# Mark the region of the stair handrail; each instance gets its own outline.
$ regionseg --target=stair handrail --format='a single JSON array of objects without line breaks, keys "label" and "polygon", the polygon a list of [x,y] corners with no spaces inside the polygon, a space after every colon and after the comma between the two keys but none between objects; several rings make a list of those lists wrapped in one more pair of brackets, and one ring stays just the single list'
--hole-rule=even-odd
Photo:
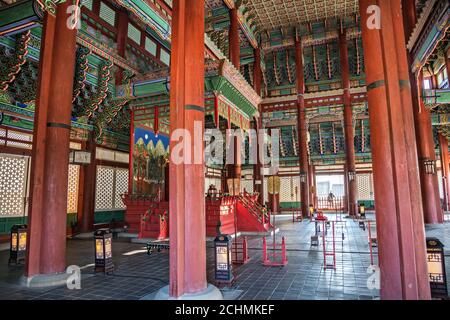
[{"label": "stair handrail", "polygon": [[251,195],[245,191],[239,196],[239,198],[246,209],[250,212],[256,217],[258,221],[264,224],[269,223],[270,223],[270,212],[263,207],[259,202],[253,199],[252,200],[252,195]]}]

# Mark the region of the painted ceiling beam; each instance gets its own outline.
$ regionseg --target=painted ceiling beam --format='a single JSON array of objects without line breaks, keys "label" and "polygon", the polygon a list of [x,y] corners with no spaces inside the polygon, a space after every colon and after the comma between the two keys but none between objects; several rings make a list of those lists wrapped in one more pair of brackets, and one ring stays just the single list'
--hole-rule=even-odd
[{"label": "painted ceiling beam", "polygon": [[42,18],[43,18],[44,14],[43,8],[41,6],[38,1],[33,0],[33,1],[20,2],[16,3],[0,8],[0,36],[11,35],[17,33],[26,31],[35,27],[39,25]]},{"label": "painted ceiling beam", "polygon": [[[330,31],[317,35],[310,34],[301,36],[301,40],[303,47],[309,47],[328,43],[338,38],[339,34],[339,30]],[[279,44],[273,44],[268,41],[263,41],[261,47],[265,52],[269,52],[274,50],[278,50],[295,46],[295,39],[294,35],[285,37]],[[358,27],[353,27],[347,30],[347,40],[358,38],[362,35]]]}]

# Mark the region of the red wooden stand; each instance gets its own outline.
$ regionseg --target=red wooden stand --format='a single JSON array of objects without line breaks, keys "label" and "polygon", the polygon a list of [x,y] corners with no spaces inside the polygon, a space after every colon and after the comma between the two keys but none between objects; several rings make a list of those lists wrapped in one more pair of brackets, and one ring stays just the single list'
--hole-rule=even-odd
[{"label": "red wooden stand", "polygon": [[279,246],[281,250],[281,255],[277,250],[277,245],[274,238],[271,252],[268,252],[266,239],[267,238],[263,237],[263,255],[262,262],[264,266],[268,266],[272,267],[277,266],[283,266],[287,265],[288,261],[287,259],[286,252],[285,238],[283,236],[281,246]]},{"label": "red wooden stand", "polygon": [[241,240],[236,238],[233,240],[232,247],[232,263],[235,264],[246,264],[250,259],[248,253],[248,246],[247,237],[242,237]]}]

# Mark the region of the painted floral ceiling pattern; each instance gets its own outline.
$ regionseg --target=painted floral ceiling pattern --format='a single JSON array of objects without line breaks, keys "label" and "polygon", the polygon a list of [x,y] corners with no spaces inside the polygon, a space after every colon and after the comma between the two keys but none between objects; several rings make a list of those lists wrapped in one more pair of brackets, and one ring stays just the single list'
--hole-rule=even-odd
[{"label": "painted floral ceiling pattern", "polygon": [[256,23],[260,30],[271,30],[286,27],[292,27],[307,22],[311,22],[336,17],[345,17],[357,13],[359,8],[358,4],[358,0],[244,0],[243,3],[254,17]]}]

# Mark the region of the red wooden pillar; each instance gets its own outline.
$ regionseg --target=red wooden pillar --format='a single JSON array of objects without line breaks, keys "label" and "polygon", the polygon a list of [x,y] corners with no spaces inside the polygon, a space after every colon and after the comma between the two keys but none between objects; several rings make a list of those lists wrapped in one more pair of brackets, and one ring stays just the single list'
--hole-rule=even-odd
[{"label": "red wooden pillar", "polygon": [[343,32],[339,34],[340,58],[342,77],[344,109],[344,122],[346,153],[346,163],[345,170],[347,182],[347,195],[349,216],[354,216],[356,213],[357,202],[356,195],[356,172],[355,157],[354,136],[350,87],[350,75],[348,59],[348,51],[346,35],[346,30],[343,30]]},{"label": "red wooden pillar", "polygon": [[56,18],[45,14],[39,73],[39,83],[37,91],[37,106],[34,130],[31,185],[32,191],[32,203],[30,207],[29,218],[28,256],[25,271],[25,275],[29,278],[39,275],[57,274],[64,272],[66,265],[66,234],[68,171],[73,82],[75,67],[76,39],[76,30],[69,30],[66,25],[69,15],[66,10],[71,3],[67,2],[57,6]]},{"label": "red wooden pillar", "polygon": [[258,95],[261,95],[261,82],[262,78],[261,61],[261,51],[259,47],[255,49],[254,50],[254,63],[253,84],[253,88]]},{"label": "red wooden pillar", "polygon": [[305,87],[304,78],[302,45],[300,39],[296,37],[295,46],[296,76],[297,80],[297,92],[298,96],[297,107],[298,114],[297,121],[297,126],[299,149],[300,186],[301,206],[302,215],[305,217],[309,215],[309,196],[308,155],[307,130],[306,125],[306,111],[304,99]]},{"label": "red wooden pillar", "polygon": [[314,165],[310,163],[308,173],[309,171],[309,196],[310,194],[309,200],[311,205],[315,206],[315,197],[316,191],[315,176],[315,172]]},{"label": "red wooden pillar", "polygon": [[[400,0],[383,1],[367,0],[359,0],[360,8],[363,44],[364,48],[370,120],[374,178],[379,254],[379,263],[381,271],[381,299],[430,299],[430,290],[427,271],[424,227],[420,195],[420,189],[414,132],[411,98],[407,97],[409,91],[403,86],[410,81],[403,71],[408,70],[403,26],[400,8]],[[366,10],[372,5],[378,5],[381,9],[381,29],[370,28],[366,22],[370,17]]]},{"label": "red wooden pillar", "polygon": [[229,46],[229,50],[230,60],[237,70],[241,69],[240,68],[240,48],[239,29],[238,12],[238,8],[237,7],[230,9],[230,13]]},{"label": "red wooden pillar", "polygon": [[448,144],[448,140],[445,136],[440,133],[439,134],[440,157],[441,162],[442,174],[442,182],[444,198],[444,203],[443,203],[445,212],[450,210],[449,199],[449,189],[450,191],[448,177],[449,179],[449,163]]},{"label": "red wooden pillar", "polygon": [[128,193],[129,195],[133,194],[136,190],[135,191],[133,187],[134,181],[134,154],[133,156],[134,150],[135,129],[134,126],[134,112],[132,107],[130,106],[130,129],[129,150],[129,166],[128,187]]},{"label": "red wooden pillar", "polygon": [[[125,55],[128,37],[128,12],[123,9],[118,12],[117,35],[116,42],[117,40],[117,54],[125,59]],[[116,75],[115,81],[116,85],[121,85],[123,80],[123,69],[119,69]]]},{"label": "red wooden pillar", "polygon": [[422,72],[420,72],[417,82],[417,86],[412,86],[419,89],[418,101],[417,104],[418,108],[415,108],[414,113],[418,151],[420,173],[421,185],[425,223],[429,224],[442,223],[443,221],[443,213],[440,205],[440,201],[438,185],[438,178],[436,172],[428,173],[425,168],[425,162],[432,161],[434,166],[436,161],[435,146],[433,135],[433,130],[431,120],[431,114],[426,108],[421,97],[423,82]]},{"label": "red wooden pillar", "polygon": [[[170,225],[170,279],[169,294],[173,297],[202,292],[207,289],[206,274],[205,210],[204,187],[204,148],[201,136],[199,143],[194,143],[194,124],[200,126],[203,134],[204,126],[204,0],[178,0],[173,2],[171,69],[170,114],[170,127],[172,133],[178,129],[185,129],[191,136],[191,141],[187,143],[192,149],[190,154],[185,154],[185,161],[177,165],[173,160],[173,154],[169,166],[169,174],[170,192],[173,196],[169,199]],[[171,151],[177,145],[178,141],[171,140]],[[186,160],[191,157],[191,164]]]},{"label": "red wooden pillar", "polygon": [[95,204],[96,178],[96,143],[92,135],[86,143],[86,151],[90,152],[91,156],[90,163],[85,165],[81,167],[83,174],[82,195],[82,202],[81,215],[78,219],[79,226],[78,231],[81,232],[88,232],[93,231],[94,220]]},{"label": "red wooden pillar", "polygon": [[169,179],[170,175],[169,174],[169,167],[167,164],[164,169],[164,195],[163,200],[165,201],[169,201],[170,190]]},{"label": "red wooden pillar", "polygon": [[[401,0],[395,0],[389,3],[391,8],[393,32],[389,33],[389,36],[393,36],[396,44],[397,64],[397,74],[399,82],[401,102],[403,107],[402,111],[404,115],[404,129],[406,143],[407,159],[409,165],[408,177],[410,181],[410,195],[419,194],[420,186],[420,179],[417,183],[417,177],[419,176],[417,150],[417,145],[415,145],[414,122],[413,110],[414,106],[412,100],[411,84],[409,80],[411,64],[408,61],[404,32]],[[420,197],[411,196],[412,218],[412,229],[414,244],[414,250],[416,258],[416,266],[415,271],[417,282],[417,295],[419,299],[431,299],[429,280],[428,277],[428,267],[426,261],[426,252],[424,222],[423,209]],[[402,246],[409,241],[408,237],[402,235],[403,241]],[[439,195],[436,182],[436,194],[439,200]],[[408,294],[404,296],[409,298]]]},{"label": "red wooden pillar", "polygon": [[[425,219],[425,223],[436,223],[443,222],[443,214],[440,203],[437,173],[427,173],[425,169],[425,161],[436,161],[436,157],[434,147],[433,131],[431,121],[430,113],[425,107],[421,98],[421,94],[423,83],[423,75],[420,70],[418,77],[409,70],[403,70],[403,72],[409,75],[410,90],[414,114],[415,132],[417,143],[417,150],[419,161],[419,168],[421,183],[421,191],[423,203],[423,211]],[[405,24],[404,31],[406,41],[409,39],[417,22],[417,18],[415,1],[411,0],[402,0],[403,12],[402,20]],[[408,64],[412,65],[412,57],[408,56]]]},{"label": "red wooden pillar", "polygon": [[[262,163],[264,159],[259,159],[259,151],[258,156],[257,163],[253,166],[254,174],[254,191],[260,194],[258,200],[261,205],[264,205],[264,176],[262,172],[263,168]],[[259,95],[261,94],[261,82],[262,78],[261,63],[261,58],[260,47],[254,49],[254,66],[253,87],[256,93]],[[256,126],[257,142],[258,140],[258,134],[259,130],[262,130],[262,118],[261,109],[258,105],[259,112],[259,116],[256,120]],[[262,147],[261,145],[257,147]]]},{"label": "red wooden pillar", "polygon": [[417,14],[415,4],[416,0],[402,0],[403,14],[404,30],[406,42],[408,41],[412,33],[417,22]]},{"label": "red wooden pillar", "polygon": [[[240,70],[240,47],[239,28],[238,13],[238,9],[239,8],[235,7],[230,10],[229,42],[229,50],[230,60],[237,70]],[[228,165],[229,170],[228,175],[229,178],[241,178],[241,157],[240,159],[241,147],[240,142],[238,138],[234,136],[233,140],[234,156],[234,164],[229,166]]]}]

